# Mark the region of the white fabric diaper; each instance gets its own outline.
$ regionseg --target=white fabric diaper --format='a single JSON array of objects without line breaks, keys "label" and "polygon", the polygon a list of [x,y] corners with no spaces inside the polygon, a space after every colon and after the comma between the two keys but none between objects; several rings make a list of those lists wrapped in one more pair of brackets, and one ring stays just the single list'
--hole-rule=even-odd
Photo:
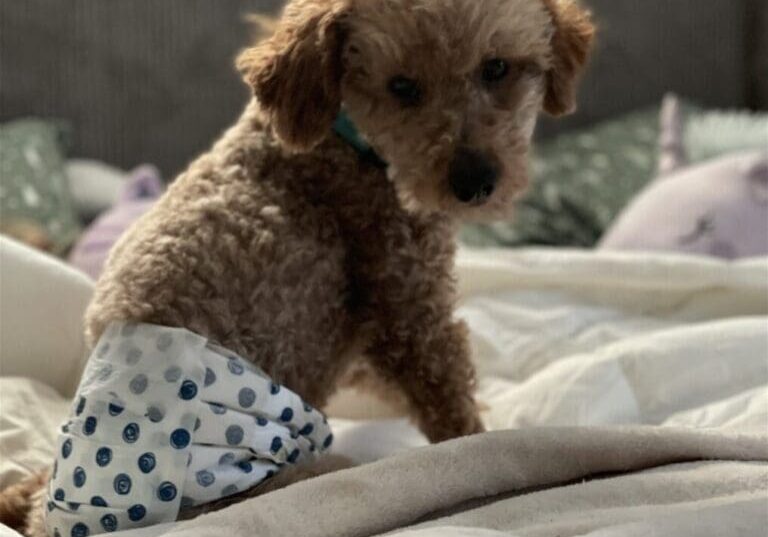
[{"label": "white fabric diaper", "polygon": [[282,466],[313,458],[329,448],[334,438],[324,416],[291,391],[275,383],[253,364],[187,330],[144,324],[113,324],[106,330],[90,358],[74,401],[74,408],[59,437],[59,449],[48,491],[46,522],[49,535],[56,537],[80,537],[174,521],[181,507],[201,505],[252,488],[279,471]]}]

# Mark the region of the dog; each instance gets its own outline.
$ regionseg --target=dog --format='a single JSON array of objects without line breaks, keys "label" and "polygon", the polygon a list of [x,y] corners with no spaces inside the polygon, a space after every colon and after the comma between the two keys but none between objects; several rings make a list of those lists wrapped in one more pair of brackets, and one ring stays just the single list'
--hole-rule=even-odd
[{"label": "dog", "polygon": [[[162,200],[115,245],[85,317],[87,339],[93,347],[115,320],[185,328],[249,359],[269,376],[322,409],[360,353],[379,378],[401,390],[416,423],[430,441],[437,442],[484,431],[473,395],[475,383],[465,324],[454,319],[454,234],[460,221],[505,218],[528,182],[527,156],[539,112],[560,116],[574,111],[577,83],[589,56],[594,30],[589,13],[572,0],[290,0],[271,37],[242,52],[236,64],[255,95],[234,127],[172,183]],[[34,504],[24,526],[27,535],[43,536],[41,479],[7,492],[2,502],[5,520]],[[304,471],[302,477],[338,468],[333,462]],[[216,508],[243,497],[239,496],[216,503]]]}]

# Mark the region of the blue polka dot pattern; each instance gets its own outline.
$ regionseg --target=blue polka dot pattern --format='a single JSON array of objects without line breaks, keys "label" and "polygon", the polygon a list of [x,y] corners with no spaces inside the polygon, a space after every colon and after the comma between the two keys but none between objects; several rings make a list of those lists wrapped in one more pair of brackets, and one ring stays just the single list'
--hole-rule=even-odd
[{"label": "blue polka dot pattern", "polygon": [[66,439],[62,445],[61,452],[62,458],[66,459],[70,456],[72,449],[72,443],[71,439]]},{"label": "blue polka dot pattern", "polygon": [[138,327],[136,324],[125,324],[121,329],[120,334],[124,337],[129,337],[133,336],[136,332]]},{"label": "blue polka dot pattern", "polygon": [[307,423],[306,425],[299,430],[299,434],[303,436],[307,436],[311,434],[314,430],[314,425],[310,423]]},{"label": "blue polka dot pattern", "polygon": [[119,495],[125,495],[129,494],[132,486],[132,482],[129,476],[124,473],[120,473],[114,478],[113,485],[115,492]]},{"label": "blue polka dot pattern", "polygon": [[157,491],[157,498],[164,502],[169,502],[175,499],[177,495],[177,490],[174,484],[168,481],[164,481],[159,487]]},{"label": "blue polka dot pattern", "polygon": [[238,401],[240,406],[246,409],[252,407],[255,402],[256,398],[256,394],[253,389],[246,387],[242,388],[238,394]]},{"label": "blue polka dot pattern", "polygon": [[79,509],[80,505],[79,503],[73,502],[67,502],[67,507],[72,511],[76,511]]},{"label": "blue polka dot pattern", "polygon": [[99,374],[99,379],[103,382],[107,381],[111,375],[113,370],[112,366],[110,364],[106,364],[100,371]]},{"label": "blue polka dot pattern", "polygon": [[54,462],[53,473],[52,473],[54,480],[57,476],[58,472],[58,459],[55,461]]},{"label": "blue polka dot pattern", "polygon": [[138,439],[140,435],[140,429],[137,423],[128,423],[123,430],[122,436],[124,441],[127,443],[135,443]]},{"label": "blue polka dot pattern", "polygon": [[164,379],[168,382],[175,382],[179,380],[182,375],[182,371],[180,367],[176,366],[169,367],[164,373]]},{"label": "blue polka dot pattern", "polygon": [[129,384],[129,388],[132,393],[136,395],[140,395],[144,393],[148,386],[148,378],[144,373],[139,373],[131,380]]},{"label": "blue polka dot pattern", "polygon": [[137,348],[133,348],[128,351],[126,358],[126,363],[131,366],[137,365],[141,359],[143,354],[141,350]]},{"label": "blue polka dot pattern", "polygon": [[[286,387],[274,382],[233,353],[224,353],[215,344],[204,345],[200,363],[191,363],[183,357],[187,344],[198,345],[195,335],[158,327],[148,327],[146,333],[140,324],[134,341],[121,340],[113,329],[97,347],[109,341],[113,347],[106,356],[89,365],[85,384],[74,399],[70,423],[75,435],[60,438],[58,458],[53,467],[61,470],[50,486],[50,499],[54,504],[49,520],[51,531],[57,528],[68,537],[74,523],[82,522],[91,533],[110,532],[166,520],[170,508],[181,503],[199,505],[245,491],[278,472],[287,464],[300,464],[311,451],[320,452],[333,441],[329,430],[321,422],[323,416]],[[174,335],[166,340],[171,350],[164,356],[155,351],[164,332]],[[181,478],[185,471],[194,483],[186,498],[182,497]],[[192,447],[193,437],[213,449],[198,456]],[[125,365],[130,353],[136,365]],[[68,505],[72,499],[85,502]]]},{"label": "blue polka dot pattern", "polygon": [[236,458],[235,454],[231,452],[228,452],[224,454],[219,458],[219,464],[223,466],[227,466],[233,464],[236,459]]},{"label": "blue polka dot pattern", "polygon": [[215,403],[210,403],[209,406],[211,412],[217,415],[224,415],[227,411],[226,407],[222,405]]},{"label": "blue polka dot pattern", "polygon": [[90,531],[88,527],[84,523],[80,522],[72,526],[71,533],[71,537],[87,537],[90,535]]},{"label": "blue polka dot pattern", "polygon": [[61,535],[58,529],[54,529],[54,537],[61,537]]},{"label": "blue polka dot pattern", "polygon": [[156,406],[150,406],[147,410],[146,415],[150,421],[154,423],[158,423],[162,421],[164,417],[164,414],[162,410]]},{"label": "blue polka dot pattern", "polygon": [[323,447],[324,449],[328,449],[331,445],[333,441],[333,434],[329,434],[325,439],[323,443]]},{"label": "blue polka dot pattern", "polygon": [[185,380],[182,385],[179,391],[179,397],[184,400],[190,400],[194,398],[197,394],[198,389],[196,383],[190,380]]},{"label": "blue polka dot pattern", "polygon": [[55,509],[55,505],[52,501],[48,501],[46,505],[47,505],[47,509],[49,512],[54,510]]},{"label": "blue polka dot pattern", "polygon": [[74,469],[73,475],[73,482],[76,488],[81,488],[85,484],[87,477],[85,470],[79,466]]},{"label": "blue polka dot pattern", "polygon": [[280,420],[284,422],[290,422],[292,419],[294,414],[292,409],[289,407],[285,407],[287,408],[284,408],[280,416]]},{"label": "blue polka dot pattern", "polygon": [[227,429],[225,434],[227,443],[232,446],[237,445],[241,443],[244,437],[244,432],[241,426],[237,425],[230,425]]},{"label": "blue polka dot pattern", "polygon": [[90,436],[95,432],[97,425],[97,419],[93,416],[89,416],[85,421],[83,427],[83,432],[86,436]]},{"label": "blue polka dot pattern", "polygon": [[221,494],[224,498],[225,497],[231,496],[239,492],[238,487],[232,484],[227,486],[222,489]]},{"label": "blue polka dot pattern", "polygon": [[158,337],[157,344],[157,349],[163,352],[167,350],[172,346],[173,342],[173,337],[169,334],[162,334]]},{"label": "blue polka dot pattern", "polygon": [[239,463],[238,462],[238,466],[243,472],[247,473],[251,473],[253,469],[253,467],[251,463],[247,461],[243,461]]},{"label": "blue polka dot pattern", "polygon": [[191,440],[191,436],[189,432],[185,429],[180,428],[175,430],[171,434],[170,439],[170,443],[173,448],[177,449],[181,449],[186,448],[189,444]]},{"label": "blue polka dot pattern", "polygon": [[235,358],[229,358],[227,362],[227,367],[231,373],[238,376],[244,374],[244,368],[242,364]]},{"label": "blue polka dot pattern", "polygon": [[112,532],[116,531],[118,526],[118,522],[116,516],[112,514],[107,514],[102,516],[100,520],[101,525],[105,532]]},{"label": "blue polka dot pattern", "polygon": [[145,474],[152,472],[156,465],[156,459],[154,454],[148,452],[141,455],[138,459],[138,466],[141,472]]},{"label": "blue polka dot pattern", "polygon": [[214,372],[214,371],[209,368],[206,368],[204,382],[204,386],[207,387],[211,386],[216,380],[216,376]]},{"label": "blue polka dot pattern", "polygon": [[128,514],[130,521],[137,522],[143,519],[146,515],[146,509],[142,504],[138,504],[131,506],[128,510]]},{"label": "blue polka dot pattern", "polygon": [[202,487],[208,487],[212,485],[215,481],[215,475],[209,471],[205,470],[201,470],[196,473],[196,480],[198,484]]},{"label": "blue polka dot pattern", "polygon": [[112,458],[112,450],[107,447],[102,447],[97,450],[95,457],[96,464],[100,467],[105,467],[111,462]]}]

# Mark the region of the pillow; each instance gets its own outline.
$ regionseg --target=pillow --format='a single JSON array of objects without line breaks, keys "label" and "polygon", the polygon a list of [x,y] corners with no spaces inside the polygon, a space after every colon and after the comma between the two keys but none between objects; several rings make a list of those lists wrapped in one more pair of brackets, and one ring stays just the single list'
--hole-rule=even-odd
[{"label": "pillow", "polygon": [[768,255],[768,150],[731,155],[680,170],[657,179],[630,204],[600,242],[600,248],[615,250],[654,250],[683,252],[731,259],[745,257]]},{"label": "pillow", "polygon": [[41,248],[60,254],[68,248],[79,233],[79,224],[71,203],[59,139],[61,130],[57,124],[34,119],[26,119],[0,125],[0,229],[4,233]]},{"label": "pillow", "polygon": [[71,159],[66,162],[65,168],[71,195],[74,207],[81,221],[89,222],[116,203],[123,185],[129,177],[129,173],[96,160],[80,159]]},{"label": "pillow", "polygon": [[133,171],[123,186],[114,206],[94,221],[86,230],[78,241],[69,256],[69,262],[96,280],[101,272],[113,245],[128,228],[135,221],[152,207],[164,188],[159,172],[154,166],[144,165]]},{"label": "pillow", "polygon": [[655,174],[657,148],[659,131],[658,120],[659,107],[634,112],[577,132],[563,134],[552,140],[540,143],[534,150],[531,164],[532,182],[530,192],[518,203],[513,221],[487,225],[469,225],[462,230],[461,241],[472,246],[560,245],[592,247],[610,223],[626,204]]},{"label": "pillow", "polygon": [[701,162],[719,156],[737,151],[751,149],[758,150],[768,148],[768,114],[760,113],[729,111],[711,111],[693,114],[686,118],[684,130],[684,145],[686,153],[690,162]]}]

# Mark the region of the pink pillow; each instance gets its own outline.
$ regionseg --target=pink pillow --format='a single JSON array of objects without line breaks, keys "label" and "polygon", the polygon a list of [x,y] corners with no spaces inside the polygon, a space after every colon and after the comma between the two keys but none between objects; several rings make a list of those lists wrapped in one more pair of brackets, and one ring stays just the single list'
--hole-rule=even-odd
[{"label": "pink pillow", "polygon": [[[759,151],[726,156],[695,166],[669,173],[657,179],[641,192],[621,214],[603,237],[598,247],[603,249],[620,250],[672,251],[714,256],[732,259],[746,257],[768,255],[768,152]],[[668,169],[674,169],[667,160]]]},{"label": "pink pillow", "polygon": [[154,166],[145,165],[134,170],[125,184],[115,205],[95,220],[80,237],[69,256],[70,263],[95,279],[99,277],[111,248],[128,227],[152,207],[157,199],[162,195],[164,188],[159,172]]}]

